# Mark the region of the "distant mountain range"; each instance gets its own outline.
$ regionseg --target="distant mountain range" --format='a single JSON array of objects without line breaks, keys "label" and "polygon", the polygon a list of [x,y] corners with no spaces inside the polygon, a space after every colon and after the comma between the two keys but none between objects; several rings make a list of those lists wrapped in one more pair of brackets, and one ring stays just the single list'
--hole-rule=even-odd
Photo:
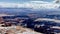
[{"label": "distant mountain range", "polygon": [[29,13],[33,13],[42,14],[59,14],[60,16],[60,10],[58,9],[37,9],[25,8],[0,8],[0,14],[11,14],[12,16],[12,14],[16,15],[20,15],[21,13],[21,15]]}]

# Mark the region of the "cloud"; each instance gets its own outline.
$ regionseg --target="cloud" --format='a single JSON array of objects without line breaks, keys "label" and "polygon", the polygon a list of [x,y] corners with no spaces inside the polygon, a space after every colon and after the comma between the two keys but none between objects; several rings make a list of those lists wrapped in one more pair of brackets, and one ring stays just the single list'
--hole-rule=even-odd
[{"label": "cloud", "polygon": [[40,1],[29,1],[32,3],[45,3],[43,4],[48,3],[50,2]]},{"label": "cloud", "polygon": [[31,1],[29,2],[24,3],[23,2],[22,7],[28,8],[39,9],[43,8],[48,9],[52,9],[59,8],[60,5],[59,4],[55,4],[51,2],[39,1]]},{"label": "cloud", "polygon": [[8,8],[9,7],[14,8],[18,7],[19,4],[17,3],[10,3],[4,2],[0,2],[0,8]]},{"label": "cloud", "polygon": [[52,2],[54,3],[60,3],[60,0],[56,0],[54,1]]},{"label": "cloud", "polygon": [[0,2],[0,8],[26,8],[39,9],[44,8],[47,9],[45,8],[50,9],[58,8],[60,5],[59,4],[55,4],[51,2],[39,1],[28,1],[30,2],[18,3],[10,3],[4,2]]},{"label": "cloud", "polygon": [[40,5],[46,4],[49,2],[39,1],[29,1],[31,2],[26,2],[18,5],[18,7],[30,8],[37,8],[42,6]]}]

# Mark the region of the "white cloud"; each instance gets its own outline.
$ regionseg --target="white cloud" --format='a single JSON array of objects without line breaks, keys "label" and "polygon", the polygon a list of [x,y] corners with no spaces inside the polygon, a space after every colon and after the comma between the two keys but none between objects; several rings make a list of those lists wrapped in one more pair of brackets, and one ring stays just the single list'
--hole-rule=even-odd
[{"label": "white cloud", "polygon": [[60,5],[59,4],[55,4],[51,2],[47,2],[41,1],[29,1],[31,2],[24,3],[23,2],[22,7],[31,8],[36,9],[38,9],[41,8],[39,9],[43,8],[54,9],[59,7]]},{"label": "white cloud", "polygon": [[12,3],[0,2],[0,8],[3,7],[4,8],[8,7],[13,8],[28,8],[37,9],[41,8],[39,9],[43,8],[47,8],[51,9],[54,8],[52,9],[57,8],[60,6],[59,4],[55,4],[51,2],[39,1],[29,1],[31,2],[19,3]]},{"label": "white cloud", "polygon": [[17,3],[12,3],[0,2],[0,8],[8,8],[9,7],[13,8],[16,7],[14,8],[18,7],[19,4]]},{"label": "white cloud", "polygon": [[46,4],[44,3],[48,3],[50,2],[40,1],[29,1],[32,3],[41,3],[39,4],[43,3]]}]

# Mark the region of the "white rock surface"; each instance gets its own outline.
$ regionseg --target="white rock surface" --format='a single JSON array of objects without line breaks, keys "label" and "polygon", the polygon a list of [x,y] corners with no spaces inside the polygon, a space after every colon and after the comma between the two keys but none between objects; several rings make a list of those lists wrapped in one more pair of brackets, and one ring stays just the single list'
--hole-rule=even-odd
[{"label": "white rock surface", "polygon": [[37,32],[36,32],[30,29],[21,27],[22,26],[12,26],[10,27],[0,27],[0,30],[1,34],[6,34],[4,33],[13,34],[42,34]]}]

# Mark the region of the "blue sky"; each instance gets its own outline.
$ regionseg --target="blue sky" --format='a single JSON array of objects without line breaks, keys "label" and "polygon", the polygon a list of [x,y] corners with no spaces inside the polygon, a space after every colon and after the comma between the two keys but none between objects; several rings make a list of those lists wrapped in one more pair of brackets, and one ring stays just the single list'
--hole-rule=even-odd
[{"label": "blue sky", "polygon": [[49,2],[54,0],[0,0],[0,2],[7,2],[18,3],[26,2],[31,1],[48,1]]},{"label": "blue sky", "polygon": [[51,8],[56,8],[56,5],[58,7],[60,5],[56,4],[54,6],[54,2],[53,1],[55,0],[0,0],[0,7],[2,7],[7,8],[5,7],[17,8],[15,7],[19,8],[23,7],[24,8],[40,8],[42,5],[42,9],[43,7],[46,8],[48,6],[49,9],[51,5]]}]

